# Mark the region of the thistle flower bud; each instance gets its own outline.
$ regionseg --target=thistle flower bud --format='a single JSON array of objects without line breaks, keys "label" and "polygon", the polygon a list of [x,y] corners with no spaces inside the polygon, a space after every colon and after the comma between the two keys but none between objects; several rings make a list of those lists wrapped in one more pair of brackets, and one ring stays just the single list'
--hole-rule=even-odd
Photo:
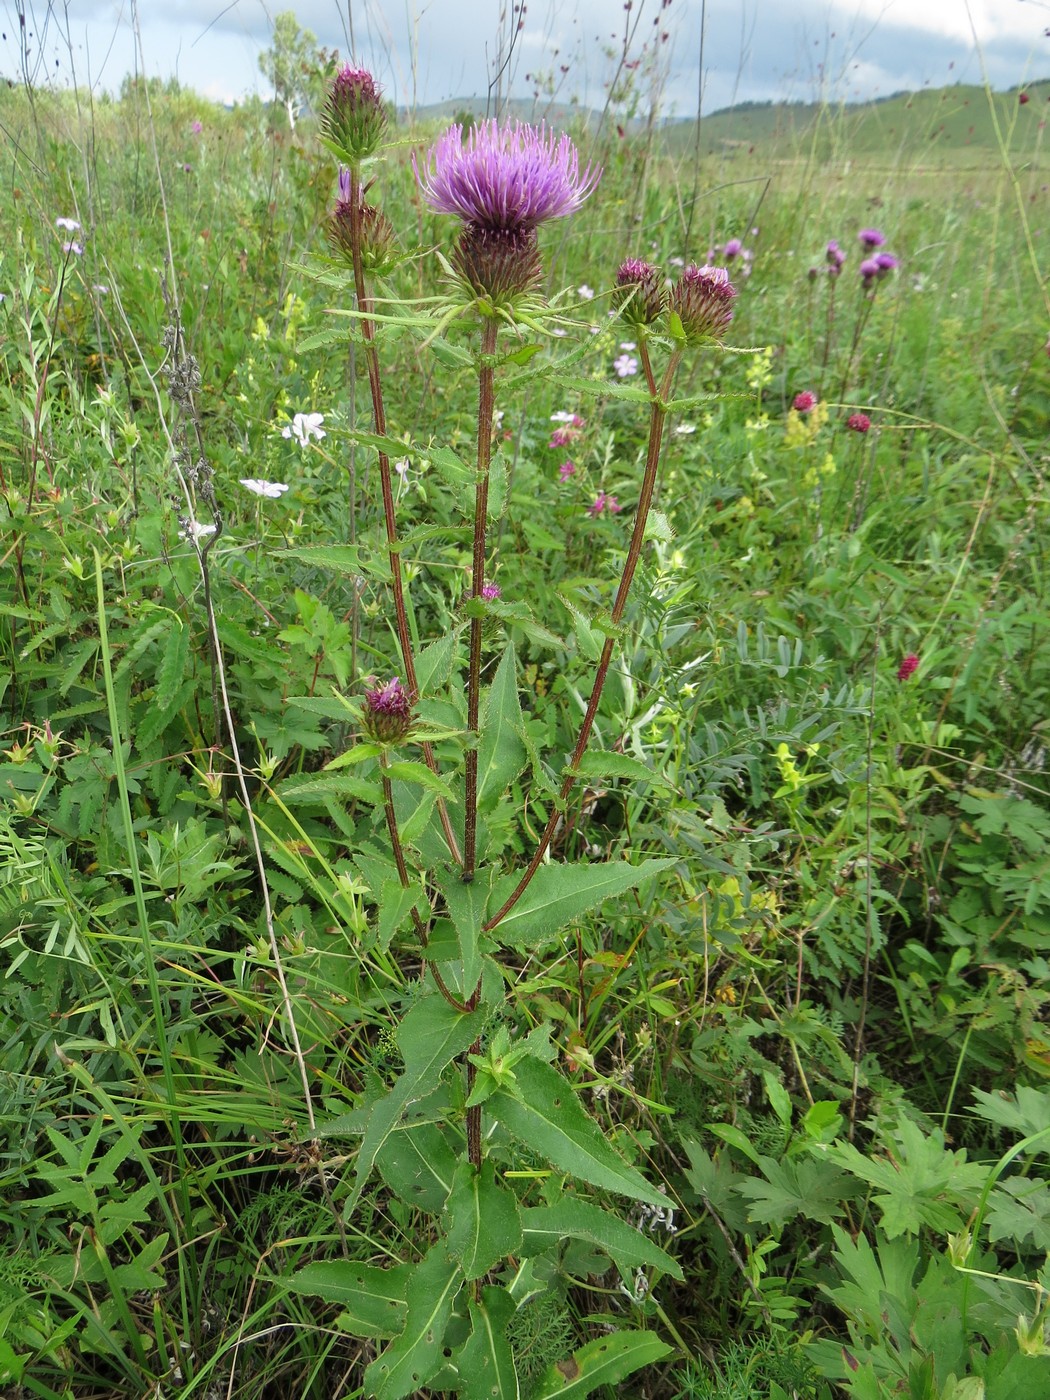
[{"label": "thistle flower bud", "polygon": [[656,321],[664,310],[665,296],[658,269],[643,260],[635,258],[629,258],[620,265],[616,275],[616,290],[614,294],[614,302],[624,319],[637,326],[649,325]]},{"label": "thistle flower bud", "polygon": [[701,344],[711,340],[718,341],[727,329],[733,317],[732,303],[737,294],[725,268],[707,266],[699,267],[691,262],[682,272],[670,295],[670,309],[680,322],[686,344]]},{"label": "thistle flower bud", "polygon": [[[362,267],[366,274],[380,276],[390,271],[396,260],[394,250],[395,230],[387,215],[373,205],[363,203],[360,207],[360,238]],[[352,206],[349,199],[340,199],[328,217],[327,238],[332,254],[344,259],[348,266],[353,266],[353,237]]]},{"label": "thistle flower bud", "polygon": [[345,65],[336,75],[323,108],[321,122],[322,134],[348,164],[355,165],[374,153],[383,139],[387,118],[378,89],[369,71]]},{"label": "thistle flower bud", "polygon": [[386,684],[366,692],[362,726],[370,738],[381,744],[392,744],[404,739],[412,722],[412,708],[407,694],[398,678],[394,677]]},{"label": "thistle flower bud", "polygon": [[456,272],[474,293],[498,307],[509,307],[518,298],[534,293],[540,285],[542,273],[537,234],[535,228],[495,229],[471,222],[457,240],[450,261]]}]

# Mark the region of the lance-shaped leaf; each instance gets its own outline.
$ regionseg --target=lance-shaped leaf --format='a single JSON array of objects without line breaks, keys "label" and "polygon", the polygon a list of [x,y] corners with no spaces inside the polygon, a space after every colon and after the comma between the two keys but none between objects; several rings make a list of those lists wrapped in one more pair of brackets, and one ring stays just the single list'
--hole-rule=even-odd
[{"label": "lance-shaped leaf", "polygon": [[516,1197],[496,1182],[494,1164],[486,1160],[478,1171],[468,1160],[459,1164],[445,1210],[445,1247],[456,1260],[468,1281],[483,1277],[499,1262],[519,1249],[522,1241],[522,1225]]},{"label": "lance-shaped leaf", "polygon": [[668,1201],[635,1169],[626,1163],[606,1138],[597,1124],[584,1110],[571,1084],[550,1066],[530,1057],[522,1060],[514,1067],[514,1083],[498,1088],[487,1101],[486,1108],[518,1138],[561,1170],[599,1187],[664,1208]]},{"label": "lance-shaped leaf", "polygon": [[533,1393],[533,1400],[578,1400],[601,1386],[616,1384],[626,1376],[664,1358],[673,1348],[651,1332],[625,1331],[600,1338],[582,1347],[570,1357],[553,1364],[541,1379],[538,1387]]},{"label": "lance-shaped leaf", "polygon": [[[500,942],[511,946],[534,947],[553,936],[577,918],[605,900],[619,895],[677,863],[674,858],[656,858],[634,866],[622,861],[542,865],[522,897],[493,931]],[[512,874],[497,883],[490,905],[497,910],[515,889],[519,876]]]},{"label": "lance-shaped leaf", "polygon": [[310,1263],[297,1271],[287,1282],[287,1287],[297,1293],[318,1297],[344,1307],[337,1323],[342,1329],[358,1337],[385,1338],[396,1336],[402,1329],[406,1318],[406,1288],[415,1266],[401,1264],[385,1269],[353,1261],[340,1259]]},{"label": "lance-shaped leaf", "polygon": [[432,1121],[408,1124],[392,1133],[377,1156],[377,1167],[386,1184],[407,1204],[436,1214],[441,1211],[452,1187],[457,1165],[457,1158],[442,1127]]},{"label": "lance-shaped leaf", "polygon": [[480,724],[481,737],[478,755],[478,802],[480,811],[490,811],[496,805],[508,785],[525,767],[527,754],[520,732],[524,724],[518,695],[515,653],[512,643],[505,651],[492,682],[482,701]]},{"label": "lance-shaped leaf", "polygon": [[354,578],[364,577],[389,581],[391,576],[388,561],[377,552],[355,545],[321,545],[290,548],[279,551],[278,559],[296,559],[316,567]]},{"label": "lance-shaped leaf", "polygon": [[679,1264],[643,1232],[618,1216],[592,1203],[567,1197],[552,1205],[526,1208],[522,1211],[523,1241],[519,1252],[524,1257],[532,1257],[570,1238],[584,1240],[595,1245],[607,1253],[624,1275],[638,1267],[653,1266],[678,1279],[684,1278]]},{"label": "lance-shaped leaf", "polygon": [[491,866],[477,870],[473,881],[464,883],[459,867],[446,866],[436,877],[438,885],[445,899],[457,939],[459,956],[462,966],[462,986],[469,992],[477,985],[481,969],[480,934],[486,915],[487,906],[494,871]]},{"label": "lance-shaped leaf", "polygon": [[444,1363],[443,1346],[445,1332],[454,1303],[463,1281],[458,1267],[446,1254],[442,1243],[434,1246],[413,1271],[406,1287],[407,1316],[404,1330],[368,1368],[365,1375],[365,1390],[380,1400],[400,1400],[404,1396],[416,1394]]},{"label": "lance-shaped leaf", "polygon": [[372,1105],[356,1164],[356,1180],[346,1206],[348,1210],[356,1204],[379,1151],[395,1129],[408,1106],[436,1087],[445,1067],[469,1048],[480,1032],[486,1013],[483,1008],[463,1016],[441,997],[435,995],[426,997],[411,1008],[398,1028],[397,1040],[405,1061],[405,1069],[388,1094]]},{"label": "lance-shaped leaf", "polygon": [[512,1353],[507,1338],[507,1329],[515,1310],[514,1299],[502,1288],[484,1287],[480,1303],[471,1299],[468,1304],[472,1329],[470,1337],[452,1358],[460,1377],[459,1394],[463,1400],[518,1400],[520,1390]]}]

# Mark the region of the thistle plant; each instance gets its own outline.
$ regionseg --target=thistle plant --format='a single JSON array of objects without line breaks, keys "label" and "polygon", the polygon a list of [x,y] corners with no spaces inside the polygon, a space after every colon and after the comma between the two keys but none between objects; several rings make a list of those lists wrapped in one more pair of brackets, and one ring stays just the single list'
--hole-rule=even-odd
[{"label": "thistle plant", "polygon": [[[402,325],[433,345],[444,330],[466,338],[477,382],[477,431],[469,467],[448,450],[410,443],[408,452],[459,466],[467,488],[460,503],[471,533],[471,575],[464,622],[415,656],[409,631],[389,462],[397,443],[387,433],[378,333],[399,311],[392,299],[377,320],[366,278],[368,227],[386,229],[380,209],[365,213],[360,170],[366,144],[354,124],[378,97],[368,74],[345,69],[333,87],[325,123],[326,142],[345,167],[329,229],[329,247],[353,269],[353,321],[365,350],[372,405],[371,431],[350,434],[376,451],[402,675],[369,686],[362,700],[345,702],[359,723],[360,741],[330,765],[376,775],[374,831],[355,858],[377,908],[374,944],[381,954],[420,961],[421,979],[394,1033],[405,1067],[391,1087],[354,1117],[360,1140],[343,1216],[355,1207],[375,1168],[401,1200],[434,1216],[433,1241],[419,1260],[387,1270],[346,1259],[304,1267],[292,1281],[295,1288],[353,1304],[340,1325],[389,1342],[365,1373],[365,1392],[389,1400],[426,1390],[477,1396],[517,1396],[519,1383],[512,1342],[516,1312],[535,1292],[539,1256],[556,1256],[566,1239],[599,1240],[636,1296],[650,1298],[661,1273],[682,1276],[675,1260],[637,1228],[584,1195],[586,1185],[662,1212],[670,1203],[610,1142],[552,1062],[557,1052],[546,1023],[515,1039],[503,1019],[509,951],[539,956],[567,925],[606,900],[647,883],[673,860],[563,864],[549,860],[550,844],[581,774],[646,538],[670,413],[696,401],[674,399],[675,378],[687,353],[720,342],[730,324],[735,291],[724,269],[690,264],[668,292],[661,270],[635,257],[610,270],[610,294],[634,341],[648,394],[649,436],[626,553],[607,616],[595,620],[604,637],[575,744],[554,792],[547,786],[547,820],[522,868],[506,870],[494,851],[487,818],[524,771],[539,764],[526,739],[513,641],[494,659],[490,649],[499,621],[535,622],[524,603],[507,602],[490,574],[490,493],[497,394],[538,387],[564,370],[521,339],[546,328],[540,229],[575,213],[595,191],[601,171],[582,164],[570,138],[520,123],[450,129],[414,167],[423,198],[435,213],[457,217],[462,225],[445,269],[447,284],[426,315],[403,307]],[[664,1339],[625,1329],[581,1348],[567,1364],[585,1378],[574,1394],[618,1379],[668,1353]],[[515,1142],[579,1184],[573,1191],[552,1176],[542,1197],[514,1187]],[[567,1373],[553,1364],[534,1393],[558,1394]],[[451,702],[463,727],[438,727]],[[448,676],[445,704],[433,705]],[[501,334],[515,343],[501,355]]]}]

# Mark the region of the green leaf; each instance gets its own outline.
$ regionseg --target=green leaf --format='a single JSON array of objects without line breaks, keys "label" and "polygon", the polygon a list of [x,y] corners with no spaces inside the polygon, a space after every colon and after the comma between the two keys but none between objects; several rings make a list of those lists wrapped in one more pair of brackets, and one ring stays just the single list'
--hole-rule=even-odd
[{"label": "green leaf", "polygon": [[[675,864],[674,858],[649,859],[636,867],[621,861],[593,863],[542,865],[522,897],[493,932],[501,943],[519,947],[534,947],[552,937],[574,920],[607,899],[620,895]],[[519,876],[512,873],[497,883],[491,902],[492,909],[499,909],[516,887]]]},{"label": "green leaf", "polygon": [[753,1202],[748,1214],[750,1221],[779,1227],[801,1216],[823,1223],[829,1223],[843,1214],[851,1194],[847,1179],[842,1172],[821,1159],[786,1159],[779,1161],[763,1156],[757,1160],[766,1180],[748,1178],[738,1183],[737,1190]]},{"label": "green leaf", "polygon": [[513,644],[508,644],[491,685],[482,700],[480,721],[481,737],[478,755],[478,803],[480,811],[490,811],[495,807],[508,785],[524,768],[528,756],[520,734],[524,723],[517,688],[516,658]]},{"label": "green leaf", "polygon": [[559,1170],[613,1192],[663,1208],[668,1200],[622,1159],[594,1120],[586,1114],[572,1085],[550,1066],[530,1057],[520,1061],[515,1067],[513,1084],[498,1088],[487,1101],[487,1109],[528,1147],[543,1156]]},{"label": "green leaf", "polygon": [[415,657],[415,669],[418,687],[421,695],[438,690],[449,677],[456,647],[456,634],[452,632],[428,645]]},{"label": "green leaf", "polygon": [[625,1331],[599,1338],[576,1351],[571,1358],[552,1364],[533,1393],[533,1400],[577,1400],[603,1385],[615,1385],[628,1375],[665,1357],[673,1350],[668,1344],[651,1332]]},{"label": "green leaf", "polygon": [[512,1352],[507,1337],[507,1330],[516,1309],[513,1298],[504,1290],[493,1287],[484,1287],[480,1302],[469,1299],[468,1304],[472,1330],[469,1338],[453,1357],[453,1363],[460,1377],[459,1395],[465,1400],[518,1400],[520,1390]]},{"label": "green leaf", "polygon": [[403,1326],[406,1318],[406,1288],[416,1266],[401,1264],[386,1269],[348,1260],[333,1260],[308,1263],[284,1282],[294,1293],[320,1297],[329,1303],[341,1304],[344,1309],[337,1323],[344,1330],[356,1336],[368,1338],[384,1338],[396,1336]]},{"label": "green leaf", "polygon": [[439,995],[430,995],[417,1002],[407,1013],[397,1031],[397,1040],[405,1062],[405,1069],[388,1094],[372,1105],[356,1164],[356,1179],[345,1209],[349,1210],[356,1204],[378,1153],[410,1105],[436,1087],[446,1066],[470,1047],[477,1037],[484,1023],[486,1010],[479,1009],[467,1015],[460,1014]]},{"label": "green leaf", "polygon": [[480,934],[485,918],[494,872],[493,867],[483,867],[475,872],[474,881],[464,883],[459,867],[447,866],[436,874],[436,881],[444,897],[457,936],[460,960],[462,964],[462,987],[472,989],[478,982],[481,967]]},{"label": "green leaf", "polygon": [[[1050,1130],[1050,1090],[1018,1085],[1013,1097],[1000,1090],[990,1092],[979,1089],[974,1089],[975,1111],[983,1119],[1015,1131],[1023,1139]],[[1044,1141],[1041,1145],[1041,1151],[1050,1150],[1050,1145]]]},{"label": "green leaf", "polygon": [[455,794],[448,781],[433,773],[424,763],[410,760],[399,760],[389,764],[386,771],[391,781],[401,781],[424,787],[451,802],[457,801]]},{"label": "green leaf", "polygon": [[376,1165],[385,1182],[407,1205],[436,1214],[440,1213],[451,1190],[458,1162],[457,1157],[449,1143],[444,1129],[439,1124],[430,1122],[413,1122],[392,1133],[378,1155]]},{"label": "green leaf", "polygon": [[456,1297],[462,1285],[462,1277],[457,1266],[447,1255],[442,1243],[437,1243],[413,1270],[406,1289],[407,1316],[404,1330],[368,1368],[365,1375],[365,1390],[380,1400],[397,1400],[420,1391],[443,1363],[444,1336]]},{"label": "green leaf", "polygon": [[318,568],[353,578],[365,578],[389,581],[391,576],[388,561],[384,556],[364,546],[352,545],[321,545],[317,546],[304,546],[275,551],[276,560],[295,559]]},{"label": "green leaf", "polygon": [[456,488],[461,488],[473,485],[475,478],[475,468],[467,463],[451,448],[441,446],[427,449],[427,458],[438,473],[448,484]]},{"label": "green leaf", "polygon": [[575,771],[582,778],[623,778],[669,788],[673,786],[668,779],[637,759],[625,754],[587,749]]},{"label": "green leaf", "polygon": [[593,1203],[568,1197],[550,1206],[537,1206],[524,1209],[521,1216],[524,1233],[520,1254],[526,1258],[535,1256],[569,1238],[584,1240],[604,1250],[624,1275],[640,1267],[653,1266],[681,1281],[683,1275],[679,1264],[653,1241],[629,1222]]},{"label": "green leaf", "polygon": [[460,1162],[445,1209],[445,1245],[462,1270],[467,1281],[483,1277],[499,1262],[518,1250],[522,1241],[522,1225],[516,1197],[496,1182],[494,1164],[489,1160],[484,1161],[479,1172],[470,1161]]}]

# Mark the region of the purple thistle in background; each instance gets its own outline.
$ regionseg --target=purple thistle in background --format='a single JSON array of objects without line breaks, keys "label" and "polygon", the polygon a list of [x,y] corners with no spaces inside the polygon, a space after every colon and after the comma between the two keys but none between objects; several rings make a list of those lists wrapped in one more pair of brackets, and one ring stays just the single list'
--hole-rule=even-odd
[{"label": "purple thistle in background", "polygon": [[670,308],[680,321],[686,343],[695,344],[718,339],[726,331],[733,317],[732,303],[737,294],[725,268],[708,266],[699,267],[692,262],[683,271],[671,292]]},{"label": "purple thistle in background", "polygon": [[846,259],[846,254],[840,247],[837,240],[832,239],[826,245],[826,260],[830,276],[837,277],[841,272],[842,267]]},{"label": "purple thistle in background", "polygon": [[642,259],[628,258],[618,268],[616,276],[616,289],[614,300],[625,320],[637,326],[648,325],[657,320],[663,310],[665,297],[660,275],[657,269]]},{"label": "purple thistle in background", "polygon": [[866,228],[860,230],[857,236],[866,251],[871,251],[887,242],[884,233],[876,228]]},{"label": "purple thistle in background", "polygon": [[863,285],[864,289],[868,289],[879,275],[880,270],[879,265],[874,258],[868,258],[861,262],[858,270],[863,280]]},{"label": "purple thistle in background", "polygon": [[462,127],[454,123],[429,151],[422,168],[413,156],[414,171],[425,199],[435,212],[458,215],[467,225],[453,253],[453,266],[473,291],[499,305],[535,290],[541,274],[536,232],[539,223],[574,213],[594,189],[602,171],[589,165],[581,172],[576,147],[566,134],[558,137],[543,124],[537,127],[517,121],[500,126],[494,119],[472,126],[465,140]]},{"label": "purple thistle in background", "polygon": [[724,257],[729,260],[741,255],[743,248],[742,240],[738,238],[731,238],[725,244],[723,250]]},{"label": "purple thistle in background", "polygon": [[899,260],[891,253],[887,252],[877,253],[874,259],[878,269],[877,274],[880,278],[886,277],[889,273],[899,267]]},{"label": "purple thistle in background", "polygon": [[501,589],[497,584],[489,582],[483,585],[481,592],[481,598],[490,602],[499,600],[502,595]]},{"label": "purple thistle in background", "polygon": [[410,700],[399,679],[394,677],[387,683],[366,692],[364,711],[362,719],[364,730],[374,741],[385,744],[398,742],[405,736],[411,724],[412,710]]}]

